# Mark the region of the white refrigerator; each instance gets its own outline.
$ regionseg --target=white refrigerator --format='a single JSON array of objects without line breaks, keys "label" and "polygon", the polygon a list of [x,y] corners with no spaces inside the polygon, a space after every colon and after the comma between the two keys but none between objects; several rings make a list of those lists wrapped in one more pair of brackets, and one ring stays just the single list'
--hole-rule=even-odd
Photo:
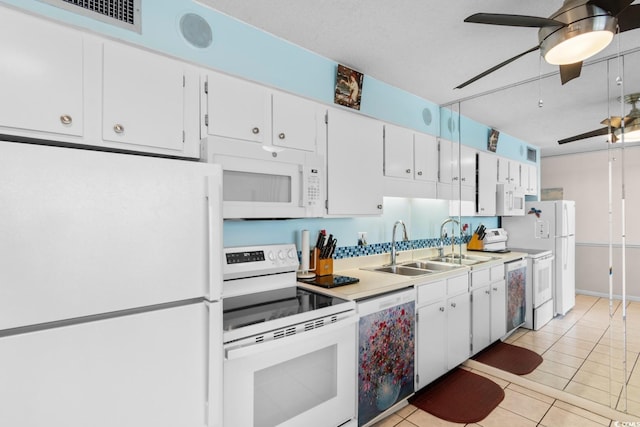
[{"label": "white refrigerator", "polygon": [[0,403],[0,426],[25,427],[48,425],[70,427],[221,426],[222,361],[221,314],[221,171],[215,164],[12,142],[0,141]]},{"label": "white refrigerator", "polygon": [[556,314],[564,315],[575,306],[575,201],[559,200],[557,201],[529,201],[525,203],[525,215],[518,217],[502,217],[502,226],[508,233],[508,247],[551,250],[554,256],[554,297]]}]

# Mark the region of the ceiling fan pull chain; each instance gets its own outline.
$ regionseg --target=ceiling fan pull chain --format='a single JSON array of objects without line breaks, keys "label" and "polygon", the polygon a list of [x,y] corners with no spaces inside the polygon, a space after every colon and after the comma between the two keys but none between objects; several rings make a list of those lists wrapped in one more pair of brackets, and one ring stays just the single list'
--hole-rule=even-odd
[{"label": "ceiling fan pull chain", "polygon": [[541,85],[542,65],[542,56],[539,56],[539,69],[538,86],[538,90],[539,94],[538,98],[538,107],[541,108],[543,107],[543,100],[541,94]]}]

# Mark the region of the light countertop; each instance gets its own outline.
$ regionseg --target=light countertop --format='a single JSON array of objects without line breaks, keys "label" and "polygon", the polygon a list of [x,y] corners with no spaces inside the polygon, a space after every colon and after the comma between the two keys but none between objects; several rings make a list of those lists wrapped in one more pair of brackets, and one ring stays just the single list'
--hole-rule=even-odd
[{"label": "light countertop", "polygon": [[[367,270],[362,268],[378,267],[389,263],[389,254],[334,260],[334,274],[359,278],[358,283],[328,289],[302,282],[297,282],[298,286],[317,292],[340,298],[351,300],[359,300],[394,291],[468,273],[474,267],[478,269],[488,268],[497,264],[503,263],[522,258],[527,254],[518,252],[498,253],[490,253],[470,251],[469,254],[475,254],[494,257],[497,259],[473,266],[462,266],[456,269],[419,276],[405,276],[397,274]],[[437,249],[429,248],[398,252],[396,264],[437,256]],[[467,253],[464,249],[462,253]]]}]

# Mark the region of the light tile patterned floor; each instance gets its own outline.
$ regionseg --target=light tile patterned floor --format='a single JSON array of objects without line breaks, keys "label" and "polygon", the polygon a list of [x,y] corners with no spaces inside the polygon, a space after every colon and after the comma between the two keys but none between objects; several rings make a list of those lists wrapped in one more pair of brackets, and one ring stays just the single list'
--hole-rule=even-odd
[{"label": "light tile patterned floor", "polygon": [[[621,307],[619,302],[614,304],[615,315],[609,328],[609,302],[605,299],[577,294],[575,307],[563,317],[557,317],[539,331],[518,330],[505,341],[533,350],[544,356],[544,362],[533,372],[525,377],[538,383],[555,388],[621,411],[625,411],[623,392],[624,364],[623,366]],[[476,424],[466,424],[473,427],[518,426],[572,427],[577,426],[617,426],[616,421],[549,396],[473,369],[475,373],[486,376],[501,386],[505,391],[505,398],[491,414]],[[632,418],[638,416],[636,426],[640,424],[640,303],[632,302],[627,305],[627,412]],[[463,426],[439,419],[409,404],[378,423],[374,427],[414,427]]]}]

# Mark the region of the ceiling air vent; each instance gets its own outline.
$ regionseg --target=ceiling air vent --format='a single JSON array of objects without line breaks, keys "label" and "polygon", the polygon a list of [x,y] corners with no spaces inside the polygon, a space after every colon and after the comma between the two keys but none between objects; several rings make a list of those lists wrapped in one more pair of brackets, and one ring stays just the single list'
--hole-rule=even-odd
[{"label": "ceiling air vent", "polygon": [[141,0],[39,0],[41,1],[85,16],[140,33],[141,32],[140,7]]}]

